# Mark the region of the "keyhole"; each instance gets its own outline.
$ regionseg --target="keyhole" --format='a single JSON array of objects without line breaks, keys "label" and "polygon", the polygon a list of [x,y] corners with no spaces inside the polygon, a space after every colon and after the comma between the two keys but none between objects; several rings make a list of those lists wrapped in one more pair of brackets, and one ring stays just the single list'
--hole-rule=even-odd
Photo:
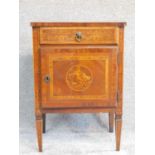
[{"label": "keyhole", "polygon": [[46,76],[45,76],[44,80],[47,84],[49,82],[50,78],[48,75]]},{"label": "keyhole", "polygon": [[46,81],[50,80],[49,79],[48,75],[46,78]]}]

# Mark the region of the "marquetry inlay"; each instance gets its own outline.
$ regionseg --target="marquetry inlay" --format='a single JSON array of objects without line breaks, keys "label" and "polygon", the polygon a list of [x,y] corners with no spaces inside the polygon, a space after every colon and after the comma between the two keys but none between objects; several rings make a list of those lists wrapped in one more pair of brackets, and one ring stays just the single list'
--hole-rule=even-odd
[{"label": "marquetry inlay", "polygon": [[93,76],[90,69],[88,67],[80,65],[77,65],[70,67],[66,75],[66,82],[69,88],[75,91],[83,91],[87,89],[91,84],[93,79]]},{"label": "marquetry inlay", "polygon": [[[109,82],[109,68],[108,70],[109,64],[109,59],[108,55],[100,56],[54,56],[50,55],[49,58],[49,74],[52,80],[51,79],[50,86],[50,98],[57,99],[102,99],[108,96]],[[98,73],[100,74],[96,74],[95,69],[91,70],[94,66],[95,63],[100,69],[101,67],[101,72]],[[99,88],[97,84],[96,86],[97,79],[100,79],[102,82]],[[62,82],[62,84],[66,83],[62,89],[61,84]],[[95,93],[91,90],[96,89]],[[78,93],[80,93],[81,91],[82,95]]]}]

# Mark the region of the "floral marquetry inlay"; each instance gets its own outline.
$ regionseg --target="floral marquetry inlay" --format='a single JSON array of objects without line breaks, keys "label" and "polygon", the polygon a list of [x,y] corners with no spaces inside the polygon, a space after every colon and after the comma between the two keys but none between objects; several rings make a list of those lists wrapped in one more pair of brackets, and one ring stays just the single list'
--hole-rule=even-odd
[{"label": "floral marquetry inlay", "polygon": [[75,91],[83,91],[87,89],[88,89],[92,82],[93,78],[92,74],[89,68],[85,66],[79,65],[74,65],[76,66],[72,66],[71,69],[70,67],[66,75],[66,82],[69,88]]}]

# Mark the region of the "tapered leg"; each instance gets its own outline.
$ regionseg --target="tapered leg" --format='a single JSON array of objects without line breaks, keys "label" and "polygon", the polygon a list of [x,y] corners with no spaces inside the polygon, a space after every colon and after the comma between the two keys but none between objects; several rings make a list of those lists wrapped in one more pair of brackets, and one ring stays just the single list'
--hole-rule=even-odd
[{"label": "tapered leg", "polygon": [[43,127],[42,123],[42,119],[36,119],[36,124],[37,134],[38,144],[39,152],[42,152],[42,131]]},{"label": "tapered leg", "polygon": [[113,132],[114,120],[114,112],[109,112],[109,132]]},{"label": "tapered leg", "polygon": [[122,121],[122,116],[120,115],[116,115],[115,118],[115,127],[116,141],[116,151],[119,151],[120,149],[121,135]]},{"label": "tapered leg", "polygon": [[46,133],[46,114],[43,114],[43,133]]}]

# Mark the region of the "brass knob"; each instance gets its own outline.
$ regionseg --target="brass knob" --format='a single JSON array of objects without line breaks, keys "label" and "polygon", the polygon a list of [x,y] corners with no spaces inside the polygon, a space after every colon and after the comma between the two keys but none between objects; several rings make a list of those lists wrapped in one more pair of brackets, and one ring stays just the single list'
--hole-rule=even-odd
[{"label": "brass knob", "polygon": [[77,32],[75,36],[76,41],[80,42],[82,38],[82,33],[81,32]]},{"label": "brass knob", "polygon": [[50,76],[48,75],[47,74],[44,78],[44,82],[48,83],[50,80]]}]

